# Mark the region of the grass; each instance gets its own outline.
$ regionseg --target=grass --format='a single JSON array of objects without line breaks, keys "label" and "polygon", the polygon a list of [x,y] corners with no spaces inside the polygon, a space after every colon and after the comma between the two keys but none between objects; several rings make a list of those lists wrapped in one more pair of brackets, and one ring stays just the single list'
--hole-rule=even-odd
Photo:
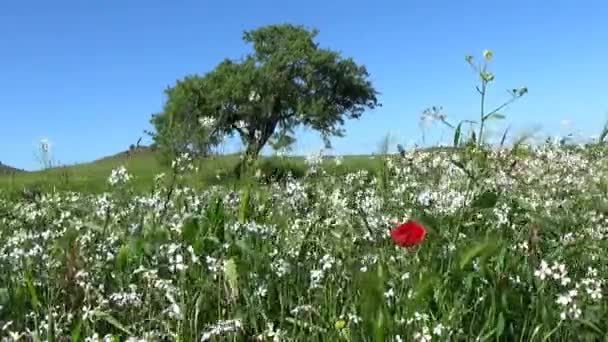
[{"label": "grass", "polygon": [[[159,156],[155,152],[148,150],[129,155],[125,153],[103,158],[92,162],[66,166],[55,167],[40,171],[26,172],[14,172],[0,173],[0,189],[12,194],[18,194],[25,188],[37,189],[43,191],[73,191],[85,193],[101,193],[108,190],[107,180],[112,170],[123,165],[134,177],[133,188],[140,192],[149,191],[152,187],[154,178],[157,174],[171,172],[170,167],[162,164],[159,160]],[[234,169],[238,163],[239,159],[238,154],[213,156],[196,162],[199,171],[191,175],[189,180],[191,185],[197,187],[203,187],[220,183],[230,183],[235,181]],[[261,168],[268,174],[286,174],[287,170],[297,175],[303,174],[305,167],[304,157],[279,158],[275,157],[262,157],[261,162]],[[372,169],[377,166],[369,156],[346,156],[344,170]]]},{"label": "grass", "polygon": [[[604,341],[608,335],[608,304],[606,300],[608,221],[608,165],[604,162],[608,151],[602,144],[582,148],[547,145],[538,148],[492,151],[470,147],[452,150],[410,151],[405,156],[351,157],[339,165],[335,160],[265,159],[258,175],[241,182],[219,182],[212,186],[193,187],[192,177],[211,175],[236,161],[223,157],[195,172],[196,163],[181,159],[174,170],[150,169],[154,159],[109,159],[72,168],[74,179],[79,172],[94,174],[80,184],[100,184],[108,193],[55,191],[31,202],[0,196],[0,336],[39,340],[96,340],[259,341]],[[416,220],[426,228],[425,239],[412,247],[400,247],[388,236],[394,221]],[[284,169],[303,170],[298,178],[269,176]],[[116,172],[108,185],[109,170],[123,164],[135,177]],[[158,171],[165,171],[165,177],[153,179]]]}]

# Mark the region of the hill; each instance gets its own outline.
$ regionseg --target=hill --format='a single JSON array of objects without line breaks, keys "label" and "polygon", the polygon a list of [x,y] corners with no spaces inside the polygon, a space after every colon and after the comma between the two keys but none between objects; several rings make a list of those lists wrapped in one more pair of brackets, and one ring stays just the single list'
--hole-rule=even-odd
[{"label": "hill", "polygon": [[0,163],[0,175],[7,175],[19,173],[23,173],[26,171],[17,168],[6,165],[1,162]]},{"label": "hill", "polygon": [[[113,169],[123,165],[133,177],[135,189],[142,191],[148,190],[154,185],[154,179],[158,174],[170,171],[169,167],[160,163],[158,152],[149,146],[137,146],[124,151],[89,162],[61,166],[38,171],[26,171],[0,164],[0,191],[7,191],[13,193],[20,192],[25,188],[52,189],[76,191],[86,193],[98,193],[108,190],[107,180]],[[212,156],[196,161],[198,171],[191,176],[190,183],[194,186],[207,186],[213,184],[231,182],[235,180],[234,168],[239,161],[239,154],[225,154]],[[260,159],[262,171],[266,175],[280,176],[290,172],[296,176],[305,173],[305,158],[301,156],[293,156],[285,158],[262,156]],[[343,164],[336,168],[335,172],[344,172],[355,171],[363,169],[371,171],[380,165],[378,154],[372,155],[354,155],[342,156]],[[438,151],[452,149],[448,147],[435,147],[424,149],[428,151]],[[325,156],[325,162],[335,166],[334,156]]]},{"label": "hill", "polygon": [[[170,171],[169,167],[159,162],[158,152],[148,147],[139,147],[89,162],[50,168],[45,170],[26,172],[11,168],[17,171],[10,174],[0,172],[0,191],[19,192],[26,188],[37,188],[43,190],[57,189],[75,191],[87,193],[98,193],[108,190],[107,180],[113,169],[120,166],[124,166],[132,176],[136,190],[147,191],[154,185],[154,179],[158,174]],[[239,154],[225,154],[212,156],[196,161],[197,172],[190,176],[191,185],[196,187],[235,181],[234,169],[239,161]],[[296,175],[305,173],[305,161],[303,157],[296,156],[284,158],[270,157],[261,157],[261,165],[264,175],[284,175],[289,171]],[[375,164],[370,155],[344,156],[344,162],[340,169],[346,170],[372,169]],[[333,158],[326,158],[326,162],[334,164]]]}]

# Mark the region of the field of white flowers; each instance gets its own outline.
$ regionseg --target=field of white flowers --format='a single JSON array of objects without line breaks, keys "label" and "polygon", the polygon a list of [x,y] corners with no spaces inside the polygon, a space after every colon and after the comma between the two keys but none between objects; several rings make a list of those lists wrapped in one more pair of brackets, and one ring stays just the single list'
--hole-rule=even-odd
[{"label": "field of white flowers", "polygon": [[[186,158],[177,162],[174,173],[158,176],[154,191],[141,196],[130,189],[131,176],[122,168],[112,173],[107,183],[112,190],[100,196],[71,193],[47,194],[32,201],[0,200],[0,336],[7,341],[494,341],[608,341],[608,302],[605,297],[608,274],[608,149],[598,145],[582,147],[547,144],[539,147],[487,150],[470,147],[452,151],[409,151],[402,155],[388,156],[376,173],[363,171],[339,176],[327,171],[326,164],[311,158],[306,176],[264,184],[253,182],[194,191],[181,180],[189,164]],[[427,231],[422,240],[409,247],[400,247],[391,237],[390,230],[409,219],[419,223]]]}]

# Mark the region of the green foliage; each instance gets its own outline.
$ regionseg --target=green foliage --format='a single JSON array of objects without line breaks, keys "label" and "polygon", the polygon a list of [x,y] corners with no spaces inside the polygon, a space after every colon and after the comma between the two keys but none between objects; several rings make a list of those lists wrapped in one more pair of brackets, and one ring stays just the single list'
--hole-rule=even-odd
[{"label": "green foliage", "polygon": [[270,158],[264,158],[258,161],[256,165],[260,171],[262,179],[267,182],[283,182],[290,176],[296,178],[301,178],[305,175],[306,169],[303,160],[299,160],[292,158],[284,158],[272,157]]},{"label": "green foliage", "polygon": [[375,90],[368,79],[369,75],[365,67],[357,65],[351,58],[344,58],[336,51],[321,48],[314,40],[318,32],[299,26],[284,24],[266,26],[244,33],[243,40],[253,46],[253,52],[238,61],[226,59],[205,75],[193,75],[185,77],[166,91],[167,101],[163,112],[153,116],[151,121],[157,131],[152,134],[157,145],[171,155],[186,152],[199,154],[222,141],[225,136],[239,135],[246,148],[245,154],[248,160],[256,159],[260,151],[269,141],[276,149],[289,147],[295,140],[294,129],[300,126],[307,126],[319,132],[328,146],[330,136],[341,136],[344,132],[341,127],[347,119],[358,119],[365,109],[378,105]]}]

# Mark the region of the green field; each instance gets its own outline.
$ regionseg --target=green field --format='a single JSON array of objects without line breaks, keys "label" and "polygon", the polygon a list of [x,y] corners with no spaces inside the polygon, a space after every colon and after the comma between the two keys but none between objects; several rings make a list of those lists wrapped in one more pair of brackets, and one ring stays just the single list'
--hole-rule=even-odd
[{"label": "green field", "polygon": [[[50,191],[35,199],[0,195],[0,334],[28,340],[86,340],[281,341],[602,341],[608,336],[608,304],[606,300],[608,217],[608,151],[603,144],[584,147],[547,145],[541,147],[494,150],[467,148],[450,150],[410,151],[404,156],[348,157],[341,164],[333,159],[265,158],[257,175],[237,181],[230,173],[237,156],[216,157],[194,162],[183,161],[172,171],[159,165],[152,153],[130,158],[114,157],[65,169],[71,173],[65,187],[79,192]],[[388,234],[409,219],[423,225],[426,235],[407,248]],[[61,184],[61,169],[17,175],[4,183],[14,187],[45,182]],[[109,184],[109,175],[123,164],[129,174],[115,173]],[[167,173],[162,179],[153,180],[158,171]]]},{"label": "green field", "polygon": [[[107,180],[112,170],[117,167],[123,166],[134,176],[133,185],[137,191],[146,191],[151,189],[155,175],[172,171],[170,167],[161,163],[157,153],[149,150],[144,150],[129,156],[125,153],[120,153],[114,156],[107,157],[91,162],[67,166],[55,167],[40,171],[24,172],[12,172],[0,173],[0,189],[13,194],[21,192],[25,188],[38,189],[44,191],[74,191],[88,193],[100,193],[108,190]],[[239,161],[239,154],[219,155],[195,161],[198,171],[189,175],[189,184],[196,187],[203,187],[216,184],[224,184],[236,181],[236,176],[234,170]],[[304,157],[261,157],[259,166],[269,175],[291,171],[296,175],[302,174],[305,169]],[[336,172],[346,172],[361,169],[373,170],[379,163],[371,156],[345,156],[343,166],[336,168]]]}]

